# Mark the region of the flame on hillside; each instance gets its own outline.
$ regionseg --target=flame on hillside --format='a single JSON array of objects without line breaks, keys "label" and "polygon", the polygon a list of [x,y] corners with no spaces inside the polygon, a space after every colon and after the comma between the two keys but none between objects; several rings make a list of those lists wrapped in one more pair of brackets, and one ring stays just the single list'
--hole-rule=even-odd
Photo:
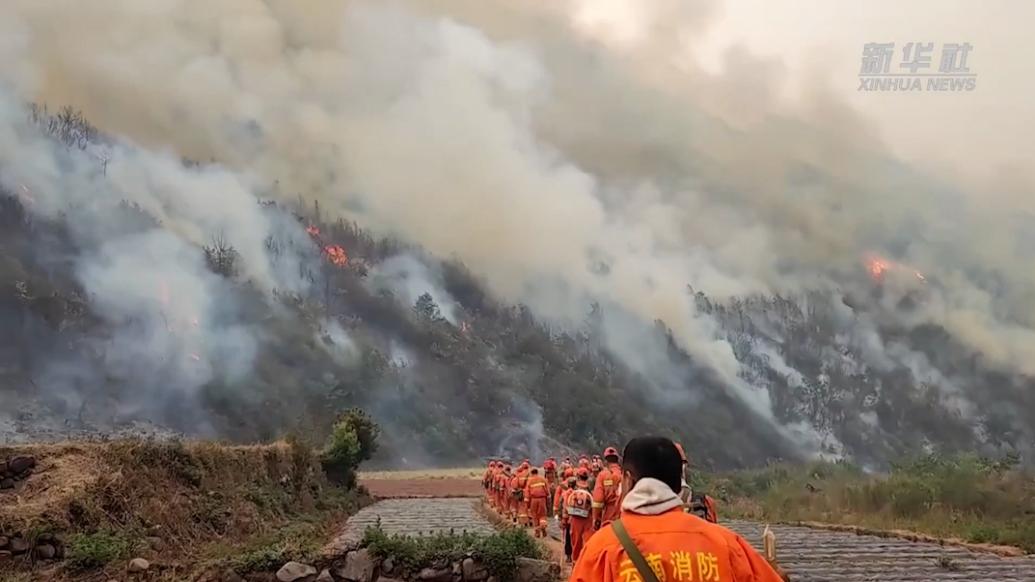
[{"label": "flame on hillside", "polygon": [[878,283],[882,283],[889,272],[899,272],[897,271],[910,272],[918,281],[926,282],[926,276],[921,272],[913,268],[908,266],[877,255],[868,255],[864,260],[866,269],[872,280]]}]

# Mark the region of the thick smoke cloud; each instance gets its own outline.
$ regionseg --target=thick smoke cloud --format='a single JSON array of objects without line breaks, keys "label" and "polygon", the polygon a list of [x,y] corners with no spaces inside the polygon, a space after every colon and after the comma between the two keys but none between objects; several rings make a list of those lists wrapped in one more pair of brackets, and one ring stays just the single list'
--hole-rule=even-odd
[{"label": "thick smoke cloud", "polygon": [[[1022,180],[1009,181],[1011,194],[988,198],[922,174],[891,158],[865,120],[831,95],[821,77],[798,103],[775,101],[782,66],[734,49],[726,55],[722,74],[701,71],[687,55],[689,41],[706,30],[717,7],[713,2],[554,2],[447,0],[416,2],[250,0],[64,1],[7,0],[0,9],[0,65],[9,116],[13,100],[73,104],[106,130],[148,147],[121,151],[107,173],[117,198],[136,201],[188,241],[200,244],[219,230],[241,251],[246,274],[267,290],[297,284],[268,258],[262,243],[274,226],[254,203],[254,191],[276,183],[275,196],[312,199],[378,230],[420,243],[433,254],[459,257],[506,299],[528,303],[538,314],[561,324],[578,324],[592,302],[609,306],[602,325],[609,348],[637,369],[655,369],[654,384],[677,392],[682,370],[659,367],[630,339],[660,320],[671,329],[675,341],[765,419],[773,416],[767,392],[752,384],[715,319],[697,309],[689,285],[718,301],[744,295],[869,288],[863,262],[869,252],[889,256],[904,267],[885,276],[882,306],[903,327],[937,323],[998,368],[1024,374],[1035,373],[1035,318],[1028,307],[1035,290],[1029,245],[1032,227],[1013,213],[1031,197]],[[41,201],[40,213],[55,212],[92,193],[82,173],[55,172],[48,158],[12,138],[4,149],[11,183],[58,195]],[[947,390],[946,398],[967,409],[952,383],[921,356],[883,342],[874,328],[859,327],[850,342],[868,349],[867,365],[880,367],[888,358]],[[186,278],[185,287],[207,289],[188,309],[204,312],[218,294],[199,272],[198,258],[170,241],[149,240]],[[81,273],[85,284],[100,295],[112,269],[135,264],[132,256],[106,258]],[[177,156],[216,161],[227,169],[187,173],[178,169]],[[766,347],[763,352],[792,383],[798,374]],[[895,307],[917,293],[925,300],[906,314]],[[135,303],[118,301],[113,310],[132,309]]]}]

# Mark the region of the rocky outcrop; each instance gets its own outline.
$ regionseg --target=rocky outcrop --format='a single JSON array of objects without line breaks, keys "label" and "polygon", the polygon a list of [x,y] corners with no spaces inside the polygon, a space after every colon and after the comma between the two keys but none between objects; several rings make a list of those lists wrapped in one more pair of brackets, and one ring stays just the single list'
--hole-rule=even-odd
[{"label": "rocky outcrop", "polygon": [[292,561],[284,564],[276,574],[276,579],[280,582],[313,582],[317,577],[318,573],[315,567],[297,562]]},{"label": "rocky outcrop", "polygon": [[4,460],[0,462],[0,490],[14,489],[18,482],[23,480],[30,476],[35,468],[37,462],[35,457],[24,455],[17,455]]},{"label": "rocky outcrop", "polygon": [[55,535],[47,533],[36,534],[34,538],[18,533],[10,533],[8,534],[0,534],[0,561],[8,560],[22,557],[38,561],[61,560],[64,556],[65,550],[64,545]]}]

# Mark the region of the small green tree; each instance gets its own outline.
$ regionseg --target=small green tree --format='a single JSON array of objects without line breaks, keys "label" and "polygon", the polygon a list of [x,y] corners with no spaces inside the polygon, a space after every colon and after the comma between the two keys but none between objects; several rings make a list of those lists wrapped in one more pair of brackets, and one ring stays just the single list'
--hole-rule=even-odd
[{"label": "small green tree", "polygon": [[353,408],[340,415],[332,427],[332,431],[321,454],[321,464],[328,477],[332,482],[348,488],[354,487],[356,483],[356,470],[362,461],[370,459],[377,448],[377,438],[380,433],[380,427],[361,409]]}]

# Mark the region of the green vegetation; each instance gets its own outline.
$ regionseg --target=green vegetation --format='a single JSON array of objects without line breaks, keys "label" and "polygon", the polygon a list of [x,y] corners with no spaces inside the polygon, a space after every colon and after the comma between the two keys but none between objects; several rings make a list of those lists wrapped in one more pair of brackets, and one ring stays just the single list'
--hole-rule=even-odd
[{"label": "green vegetation", "polygon": [[274,571],[288,561],[309,562],[318,555],[322,545],[326,543],[331,534],[328,522],[318,520],[310,521],[303,520],[292,524],[263,536],[259,536],[238,547],[225,548],[229,556],[224,562],[238,574],[263,571]]},{"label": "green vegetation", "polygon": [[103,567],[113,561],[127,558],[134,545],[130,537],[121,532],[105,531],[100,531],[90,534],[77,534],[70,539],[67,546],[67,568],[76,571],[80,571]]},{"label": "green vegetation", "polygon": [[377,439],[381,429],[361,410],[354,408],[343,413],[334,424],[330,435],[320,457],[321,463],[330,480],[350,488],[355,486],[357,468],[362,461],[370,459],[377,448]]},{"label": "green vegetation", "polygon": [[804,467],[781,464],[771,465],[763,469],[724,474],[695,476],[695,489],[709,493],[721,500],[720,515],[775,521],[813,521],[855,525],[878,529],[901,529],[973,542],[1016,546],[1035,553],[1035,481],[1031,473],[1018,467],[1018,460],[1015,456],[997,460],[971,456],[945,457],[930,455],[895,464],[887,474],[871,475],[848,463],[815,463]]},{"label": "green vegetation", "polygon": [[407,573],[414,573],[425,567],[435,564],[457,561],[469,556],[479,560],[492,575],[502,580],[511,579],[515,573],[518,557],[543,559],[543,550],[523,529],[511,528],[489,535],[467,533],[457,534],[442,534],[424,537],[388,536],[380,528],[371,527],[365,533],[362,544],[380,559],[391,557],[397,566]]}]

